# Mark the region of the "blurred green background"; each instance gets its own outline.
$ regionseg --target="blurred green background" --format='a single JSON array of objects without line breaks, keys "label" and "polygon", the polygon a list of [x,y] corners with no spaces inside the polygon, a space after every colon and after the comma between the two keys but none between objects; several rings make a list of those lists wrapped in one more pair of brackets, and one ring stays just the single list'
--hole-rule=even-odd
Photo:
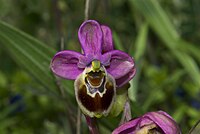
[{"label": "blurred green background", "polygon": [[[54,77],[49,68],[50,61],[54,54],[62,48],[62,42],[65,49],[75,50],[80,52],[80,46],[77,35],[78,28],[84,20],[85,0],[53,0],[49,1],[31,0],[0,0],[0,133],[7,134],[68,134],[76,132],[77,105],[74,96],[73,81],[64,80]],[[131,87],[129,90],[129,96],[131,100],[132,113],[133,117],[139,116],[149,111],[163,110],[170,114],[177,122],[182,129],[183,133],[187,133],[190,129],[200,118],[200,48],[199,44],[200,40],[200,0],[194,0],[109,0],[91,0],[89,15],[89,19],[94,19],[98,21],[102,24],[106,24],[112,29],[115,48],[125,51],[134,57],[137,69],[137,73],[135,77],[131,82]],[[120,120],[120,116],[116,118],[105,118],[98,120],[99,128],[102,133],[110,133],[117,125]],[[81,133],[88,133],[88,129],[84,117],[82,117],[81,126]]]}]

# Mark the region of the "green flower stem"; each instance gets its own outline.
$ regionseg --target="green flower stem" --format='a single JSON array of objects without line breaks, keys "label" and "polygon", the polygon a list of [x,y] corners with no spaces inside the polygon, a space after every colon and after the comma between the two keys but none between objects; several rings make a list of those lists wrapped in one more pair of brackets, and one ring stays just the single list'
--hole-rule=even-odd
[{"label": "green flower stem", "polygon": [[80,108],[76,108],[78,109],[77,115],[77,119],[76,130],[76,134],[81,134],[81,118],[82,112],[81,114]]}]

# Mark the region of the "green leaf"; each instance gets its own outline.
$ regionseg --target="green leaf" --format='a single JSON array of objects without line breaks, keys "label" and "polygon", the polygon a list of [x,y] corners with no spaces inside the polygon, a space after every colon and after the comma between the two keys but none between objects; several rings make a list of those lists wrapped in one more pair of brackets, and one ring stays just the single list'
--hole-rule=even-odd
[{"label": "green leaf", "polygon": [[136,62],[136,67],[137,71],[136,75],[130,82],[131,86],[129,90],[127,91],[129,91],[128,95],[129,93],[129,98],[133,101],[137,100],[136,99],[136,96],[138,87],[138,83],[140,75],[140,71],[142,67],[143,63],[141,63],[141,59],[145,53],[147,41],[148,30],[148,26],[145,22],[144,24],[142,24],[140,28],[139,33],[136,39],[136,43],[133,45],[132,46],[135,46],[135,50],[133,47],[130,48],[129,54],[134,57],[134,58]]},{"label": "green leaf", "polygon": [[[190,57],[187,52],[182,50],[184,49],[179,49],[182,47],[180,43],[180,37],[177,32],[175,27],[174,26],[171,22],[170,19],[162,8],[157,0],[130,0],[130,4],[135,8],[144,16],[146,20],[153,29],[155,32],[161,39],[169,49],[170,51],[177,59],[182,65],[190,76],[199,87],[200,87],[200,82],[198,82],[200,79],[200,72],[197,67],[197,63],[191,58],[188,57]],[[187,60],[184,61],[183,58],[184,56]],[[187,47],[187,44],[183,44],[186,45]],[[191,68],[189,68],[190,65]],[[188,65],[189,62],[189,66]]]},{"label": "green leaf", "polygon": [[[6,51],[8,51],[10,55],[11,55],[18,65],[27,70],[31,75],[34,78],[43,85],[47,92],[50,92],[54,94],[58,94],[58,88],[55,81],[55,78],[49,68],[49,66],[51,59],[56,52],[56,51],[39,41],[27,34],[5,23],[1,21],[0,22],[0,43],[2,44]],[[73,94],[73,90],[67,90],[68,93]],[[70,87],[70,85],[66,83],[66,87]]]},{"label": "green leaf", "polygon": [[176,72],[167,77],[167,79],[166,79],[159,85],[152,89],[151,90],[150,95],[149,93],[147,98],[146,98],[144,103],[143,106],[142,106],[145,111],[149,111],[148,110],[153,103],[154,105],[154,103],[159,101],[160,100],[164,99],[166,95],[163,91],[166,86],[171,84],[175,81],[179,80],[185,73],[184,70],[177,70]]},{"label": "green leaf", "polygon": [[[132,6],[140,11],[141,14],[144,15],[144,16],[151,26],[162,39],[163,40],[166,42],[169,42],[169,39],[171,42],[172,43],[168,44],[171,48],[175,47],[173,41],[179,38],[179,36],[175,28],[168,17],[164,10],[162,9],[157,0],[130,0]],[[171,38],[172,40],[170,40]]]},{"label": "green leaf", "polygon": [[147,41],[148,27],[147,23],[144,23],[141,27],[139,31],[139,33],[136,39],[135,45],[136,47],[134,51],[135,51],[133,57],[134,55],[134,59],[138,61],[145,53]]},{"label": "green leaf", "polygon": [[115,45],[116,49],[120,50],[125,51],[125,49],[122,44],[121,41],[118,36],[116,32],[113,32],[113,38]]},{"label": "green leaf", "polygon": [[193,44],[183,40],[179,40],[178,45],[179,43],[181,45],[180,49],[185,52],[188,53],[194,57],[195,57],[195,58],[199,63],[200,61],[200,53],[199,55],[200,51],[200,48]]},{"label": "green leaf", "polygon": [[195,82],[199,87],[200,85],[200,76],[199,69],[197,65],[193,59],[188,55],[184,53],[178,52],[175,53],[178,58],[182,64],[185,68],[185,69],[191,77]]}]

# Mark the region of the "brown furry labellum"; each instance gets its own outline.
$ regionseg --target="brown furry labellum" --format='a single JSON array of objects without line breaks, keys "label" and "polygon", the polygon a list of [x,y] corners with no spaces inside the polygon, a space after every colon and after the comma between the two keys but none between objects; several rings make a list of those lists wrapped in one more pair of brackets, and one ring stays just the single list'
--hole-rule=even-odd
[{"label": "brown furry labellum", "polygon": [[111,75],[107,74],[106,69],[102,66],[97,69],[95,68],[94,70],[94,66],[89,67],[85,68],[84,72],[79,75],[75,81],[75,89],[76,99],[79,105],[79,106],[83,113],[91,117],[96,117],[98,118],[102,116],[102,115],[106,116],[109,112],[115,99],[116,93],[116,86],[114,78]]}]

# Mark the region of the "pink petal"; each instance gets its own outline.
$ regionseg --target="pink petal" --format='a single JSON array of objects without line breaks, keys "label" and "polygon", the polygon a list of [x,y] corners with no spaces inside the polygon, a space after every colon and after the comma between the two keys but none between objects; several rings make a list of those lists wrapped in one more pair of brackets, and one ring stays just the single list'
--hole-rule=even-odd
[{"label": "pink petal", "polygon": [[102,53],[105,53],[109,51],[113,50],[113,45],[112,34],[111,30],[108,26],[102,25],[101,24],[101,28],[103,32],[103,40],[102,49]]},{"label": "pink petal", "polygon": [[117,79],[116,78],[116,83],[118,87],[120,87],[127,83],[135,76],[136,72],[136,68],[135,67],[133,68],[125,75],[124,76]]},{"label": "pink petal", "polygon": [[123,124],[117,128],[111,133],[114,134],[132,134],[130,133],[134,134],[135,131],[137,127],[137,125],[140,121],[140,118],[138,118],[133,120],[132,120],[124,124]]},{"label": "pink petal", "polygon": [[86,21],[80,26],[78,34],[81,45],[85,55],[87,56],[88,54],[98,56],[96,55],[101,55],[102,47],[103,35],[101,27],[97,21],[93,20],[88,20]]},{"label": "pink petal", "polygon": [[108,73],[112,75],[116,80],[117,84],[117,86],[121,86],[126,83],[131,79],[132,79],[135,74],[136,70],[135,68],[133,59],[127,54],[126,53],[119,50],[114,50],[109,52],[108,52],[103,55],[104,56],[106,57],[106,55],[110,55],[110,65],[106,67]]},{"label": "pink petal", "polygon": [[77,76],[81,73],[82,73],[83,69],[79,68],[78,67],[79,59],[84,59],[84,56],[79,53],[73,51],[69,51],[65,50],[66,51],[61,51],[56,54],[51,62],[51,63],[50,67],[53,72],[57,75],[66,79],[70,79],[72,80],[76,79]]},{"label": "pink petal", "polygon": [[142,129],[146,126],[153,124],[155,124],[162,130],[163,134],[181,134],[181,132],[178,126],[174,120],[173,120],[171,116],[166,113],[162,111],[157,111],[159,112],[149,112],[144,115],[141,117],[135,119],[124,124],[123,124],[117,128],[113,131],[113,134],[125,134],[129,133],[133,134]]},{"label": "pink petal", "polygon": [[155,124],[160,127],[162,131],[166,134],[179,134],[181,133],[179,128],[175,121],[172,118],[172,117],[165,112],[161,111],[157,111],[159,112],[150,112],[144,115],[143,117],[147,117],[153,121],[154,121]]}]

